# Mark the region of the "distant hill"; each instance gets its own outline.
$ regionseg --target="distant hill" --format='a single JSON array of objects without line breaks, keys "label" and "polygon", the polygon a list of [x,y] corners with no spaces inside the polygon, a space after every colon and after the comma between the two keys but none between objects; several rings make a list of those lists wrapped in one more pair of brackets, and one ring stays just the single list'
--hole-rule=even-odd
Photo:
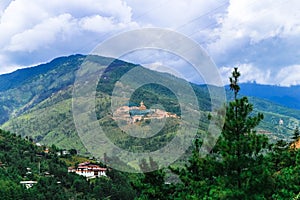
[{"label": "distant hill", "polygon": [[240,93],[247,96],[251,96],[259,98],[268,100],[282,105],[286,107],[294,109],[299,109],[300,111],[300,86],[293,86],[287,87],[271,85],[264,85],[253,83],[242,83],[241,85],[240,83],[241,89]]},{"label": "distant hill", "polygon": [[[268,134],[273,141],[280,139],[290,140],[293,133],[296,127],[299,126],[300,114],[300,86],[293,86],[287,87],[272,85],[265,85],[254,83],[240,83],[241,90],[240,91],[240,96],[247,96],[251,101],[254,105],[255,110],[264,113],[264,120],[259,126],[263,133]],[[229,85],[225,87],[228,92],[228,99],[232,98],[231,97],[229,89]]]},{"label": "distant hill", "polygon": [[[83,147],[75,129],[72,112],[72,91],[76,72],[86,56],[78,55],[63,58],[64,62],[47,68],[44,72],[26,77],[26,81],[23,81],[24,76],[18,76],[13,73],[9,75],[24,83],[19,86],[12,87],[1,92],[5,98],[0,101],[0,108],[6,111],[1,113],[3,117],[1,122],[4,129],[12,131],[23,136],[29,136],[35,141],[50,145],[53,144],[63,148],[75,148],[83,154],[87,150]],[[142,67],[127,62],[101,57],[95,57],[98,63],[106,64],[112,62],[105,72],[99,84],[97,98],[97,113],[98,117],[102,123],[109,123],[104,126],[113,136],[119,131],[107,116],[111,117],[108,113],[107,109],[110,105],[110,95],[115,84],[123,74],[135,67]],[[138,104],[143,100],[148,107],[159,102],[168,112],[180,114],[178,102],[175,95],[169,90],[164,87],[153,84],[149,84],[135,91],[130,102]],[[210,101],[206,87],[199,87],[193,85],[199,100],[201,110],[206,111],[210,111]],[[170,82],[178,83],[182,80],[171,75],[157,72],[152,72],[154,76],[162,77]],[[122,142],[121,136],[117,136],[118,142]],[[149,143],[148,148],[155,147]],[[170,125],[167,130],[171,131],[172,127]],[[169,120],[170,124],[174,123]],[[43,64],[41,67],[47,66]]]},{"label": "distant hill", "polygon": [[[73,120],[72,109],[72,91],[76,73],[86,56],[82,55],[70,55],[72,56],[58,58],[48,63],[34,67],[18,70],[10,74],[0,75],[0,124],[3,129],[11,131],[24,136],[29,136],[35,141],[50,145],[54,144],[62,148],[75,148],[84,153],[86,150],[83,146],[77,134]],[[289,138],[300,119],[300,110],[294,109],[290,106],[278,102],[279,97],[283,97],[287,95],[289,90],[286,88],[280,88],[276,86],[265,86],[253,84],[241,84],[241,92],[243,95],[250,96],[250,102],[254,104],[255,112],[264,112],[265,118],[259,127],[262,132],[269,134],[272,139],[287,139]],[[116,128],[116,124],[112,122],[111,115],[108,111],[110,104],[110,95],[115,84],[123,74],[132,69],[141,66],[110,58],[95,56],[94,58],[97,63],[104,65],[111,63],[104,73],[97,89],[96,108],[98,120],[104,124],[108,132],[117,139],[117,143],[122,146],[127,144],[124,140],[129,139]],[[158,103],[162,104],[167,111],[180,115],[179,105],[175,95],[169,90],[156,84],[148,84],[138,89],[132,97],[131,102],[137,104],[143,101],[149,107]],[[210,98],[206,85],[199,85],[191,84],[198,98],[198,102],[204,115],[211,111]],[[162,77],[166,80],[179,86],[183,80],[169,74],[157,72],[150,72],[157,76]],[[176,119],[167,121],[169,124],[164,131],[170,132],[174,131],[171,126],[176,129]],[[204,131],[207,126],[206,120],[200,122],[201,131]],[[159,134],[153,139],[167,142],[169,141]],[[149,150],[155,147],[143,140],[142,141]],[[229,100],[232,95],[227,87],[227,94]],[[289,95],[295,99],[297,95]],[[285,123],[279,124],[280,119]],[[296,106],[296,99],[292,100]],[[170,134],[166,138],[172,138]],[[135,141],[129,140],[127,141],[132,143]],[[273,92],[269,92],[272,88]]]},{"label": "distant hill", "polygon": [[9,119],[20,115],[55,93],[73,84],[75,77],[75,72],[78,68],[85,57],[81,55],[73,55],[73,56],[57,58],[48,63],[37,66],[31,68],[21,69],[9,74],[0,75],[0,124],[2,124]]},{"label": "distant hill", "polygon": [[11,73],[0,75],[0,92],[1,92],[19,87],[28,82],[32,81],[34,77],[40,76],[41,75],[42,76],[52,70],[56,69],[56,68],[65,66],[71,63],[76,69],[76,63],[80,65],[84,57],[85,56],[77,54],[79,55],[74,55],[66,57],[60,57],[55,59],[48,63],[39,65],[32,67],[21,69],[19,69]]}]

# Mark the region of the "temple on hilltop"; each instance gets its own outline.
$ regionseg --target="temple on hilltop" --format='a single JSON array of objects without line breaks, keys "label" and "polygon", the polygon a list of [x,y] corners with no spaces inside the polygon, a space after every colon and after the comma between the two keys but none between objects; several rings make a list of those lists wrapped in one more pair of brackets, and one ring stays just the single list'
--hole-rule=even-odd
[{"label": "temple on hilltop", "polygon": [[143,101],[141,101],[140,105],[139,110],[146,110],[147,109],[146,106],[145,106]]},{"label": "temple on hilltop", "polygon": [[168,112],[165,111],[157,108],[153,109],[153,108],[148,109],[145,105],[143,101],[141,101],[139,106],[135,104],[134,106],[127,105],[120,107],[114,112],[113,117],[114,120],[118,120],[127,121],[129,125],[130,124],[145,120],[157,119],[170,118],[179,118],[176,114]]}]

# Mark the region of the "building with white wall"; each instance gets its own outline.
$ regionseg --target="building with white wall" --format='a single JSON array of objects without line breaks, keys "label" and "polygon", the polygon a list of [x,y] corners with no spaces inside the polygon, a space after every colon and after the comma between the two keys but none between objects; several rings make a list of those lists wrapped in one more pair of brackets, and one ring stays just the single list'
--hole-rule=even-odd
[{"label": "building with white wall", "polygon": [[91,164],[90,162],[86,162],[84,163],[80,163],[76,169],[74,167],[70,167],[68,168],[68,172],[74,172],[79,175],[89,178],[94,178],[102,176],[106,176],[106,174],[107,168],[103,168],[95,164]]}]

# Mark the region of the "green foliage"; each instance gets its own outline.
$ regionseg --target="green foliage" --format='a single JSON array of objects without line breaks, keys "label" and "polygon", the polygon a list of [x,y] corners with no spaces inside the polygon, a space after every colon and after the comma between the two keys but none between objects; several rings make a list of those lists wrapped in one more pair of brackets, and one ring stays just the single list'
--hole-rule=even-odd
[{"label": "green foliage", "polygon": [[141,170],[146,173],[140,175],[138,181],[134,182],[134,186],[139,192],[139,197],[136,199],[173,199],[170,195],[171,189],[169,185],[165,183],[165,177],[166,173],[164,169],[159,169],[158,171],[158,166],[156,162],[150,157],[149,160],[149,165],[146,159],[141,160],[140,166]]},{"label": "green foliage", "polygon": [[[258,125],[257,129],[267,133],[269,137],[271,142],[275,142],[282,139],[283,140],[289,141],[293,135],[296,127],[298,126],[300,118],[300,110],[291,109],[271,102],[269,101],[256,98],[252,97],[249,97],[249,100],[253,103],[254,107],[254,114],[259,112],[264,114],[264,120]],[[283,124],[278,123],[282,119]]]},{"label": "green foliage", "polygon": [[[61,148],[74,149],[69,152],[73,155],[86,152],[76,133],[71,111],[72,85],[74,81],[76,71],[85,57],[80,55],[67,58],[55,60],[43,69],[34,69],[32,74],[25,73],[26,77],[19,77],[15,74],[9,75],[7,81],[14,80],[14,84],[0,86],[0,123],[10,120],[2,126],[21,135],[19,136],[0,130],[0,161],[4,164],[0,168],[0,193],[2,199],[160,199],[299,199],[300,193],[300,155],[299,150],[293,147],[293,143],[282,141],[273,144],[269,144],[266,136],[255,132],[260,129],[272,132],[273,142],[279,138],[285,139],[294,133],[292,140],[296,141],[299,137],[298,122],[300,118],[300,111],[289,109],[264,100],[239,96],[240,87],[238,81],[240,74],[236,68],[233,72],[229,87],[233,91],[232,100],[226,107],[226,118],[222,134],[217,143],[208,156],[203,158],[199,150],[202,144],[201,135],[196,139],[187,163],[185,159],[188,155],[184,155],[180,162],[186,163],[184,168],[170,167],[171,171],[179,176],[180,181],[166,184],[165,179],[168,174],[165,170],[161,170],[140,174],[129,174],[112,170],[108,171],[108,177],[104,177],[88,182],[82,177],[74,174],[67,174],[67,163],[74,163],[80,160],[70,156],[59,159],[55,153]],[[130,137],[123,131],[119,129],[117,125],[112,119],[110,108],[110,95],[116,82],[122,75],[135,67],[142,67],[118,60],[115,60],[106,70],[101,79],[97,88],[96,103],[96,111],[98,120],[110,138],[116,145],[133,152],[154,151],[168,143],[173,137],[178,127],[179,123],[177,119],[167,119],[164,127],[159,133],[148,139]],[[137,104],[143,100],[148,107],[157,104],[162,104],[167,111],[177,113],[180,117],[180,109],[175,95],[168,89],[156,84],[148,84],[135,91],[130,101]],[[201,111],[211,119],[216,116],[210,114],[210,98],[206,86],[192,85],[197,96]],[[43,148],[35,146],[32,141],[43,142],[49,145],[56,144],[50,148],[53,153],[45,154]],[[27,190],[20,185],[20,180],[37,180],[38,184]],[[147,171],[157,164],[150,158],[149,163],[145,160],[141,160],[140,167]],[[174,84],[183,81],[171,75],[156,73]],[[208,120],[201,120],[198,133],[203,135],[207,130]],[[93,59],[103,65],[110,63],[112,59],[94,56]],[[143,120],[138,123],[143,127],[149,126],[149,121]],[[284,126],[278,123],[279,119],[284,120]],[[49,172],[52,176],[46,177],[43,172]],[[4,80],[1,76],[0,83]],[[89,116],[89,112],[84,115]]]},{"label": "green foliage", "polygon": [[0,101],[0,124],[2,124],[13,115],[19,115],[23,113],[32,108],[39,103],[48,98],[54,93],[58,92],[66,88],[74,82],[76,69],[77,70],[84,58],[84,56],[80,55],[73,55],[75,56],[64,57],[56,59],[51,62],[47,64],[41,65],[36,67],[19,70],[13,73],[0,76],[0,96],[1,96]]},{"label": "green foliage", "polygon": [[[128,179],[126,174],[112,170],[108,172],[107,177],[97,178],[91,181],[87,181],[84,177],[71,173],[67,173],[67,164],[56,156],[57,147],[52,146],[48,154],[44,154],[44,148],[36,146],[31,142],[13,134],[0,130],[0,187],[1,199],[39,199],[37,200],[51,199],[132,199],[136,196],[136,192],[131,186],[131,179]],[[33,180],[38,182],[31,188],[27,189],[19,183],[24,180]]]},{"label": "green foliage", "polygon": [[225,123],[220,138],[210,154],[202,159],[199,150],[202,142],[199,138],[195,142],[195,148],[192,156],[189,160],[189,165],[182,169],[177,169],[171,168],[174,173],[178,174],[182,182],[177,193],[179,199],[187,196],[192,199],[261,199],[265,198],[271,194],[273,181],[271,177],[272,173],[264,159],[264,153],[267,149],[268,143],[266,136],[256,134],[255,128],[263,118],[263,115],[259,113],[256,115],[252,114],[253,110],[253,106],[248,101],[246,97],[238,99],[238,93],[240,89],[238,82],[240,74],[235,68],[229,81],[231,82],[230,87],[234,94],[234,100],[227,105]]},{"label": "green foliage", "polygon": [[[273,163],[272,169],[274,173],[275,187],[274,192],[272,196],[275,199],[298,199],[300,190],[300,170],[299,166],[300,162],[300,150],[296,149],[289,145],[285,144],[283,148],[278,149],[278,146],[274,146],[274,149],[272,153],[268,155],[268,158],[272,159]],[[281,144],[282,147],[282,141]]]},{"label": "green foliage", "polygon": [[105,178],[101,178],[96,180],[94,190],[93,188],[94,193],[97,197],[97,199],[108,199],[117,200],[121,199],[128,200],[134,199],[136,195],[136,191],[133,188],[129,178],[129,174],[114,170],[112,170],[108,172],[108,177],[109,175],[110,179]]}]

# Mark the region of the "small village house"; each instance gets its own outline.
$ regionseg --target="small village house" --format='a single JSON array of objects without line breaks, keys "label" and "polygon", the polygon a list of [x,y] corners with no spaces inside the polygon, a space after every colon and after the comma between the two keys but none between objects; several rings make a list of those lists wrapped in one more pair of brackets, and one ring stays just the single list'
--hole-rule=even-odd
[{"label": "small village house", "polygon": [[34,184],[37,184],[37,181],[33,181],[29,180],[31,181],[21,181],[20,184],[24,185],[26,188],[27,189],[31,188]]},{"label": "small village house", "polygon": [[85,163],[80,163],[77,168],[71,167],[68,168],[68,172],[71,173],[75,173],[79,175],[83,176],[87,178],[94,178],[102,176],[106,176],[106,174],[107,168],[103,168],[95,164],[93,164],[89,162],[83,162]]}]

